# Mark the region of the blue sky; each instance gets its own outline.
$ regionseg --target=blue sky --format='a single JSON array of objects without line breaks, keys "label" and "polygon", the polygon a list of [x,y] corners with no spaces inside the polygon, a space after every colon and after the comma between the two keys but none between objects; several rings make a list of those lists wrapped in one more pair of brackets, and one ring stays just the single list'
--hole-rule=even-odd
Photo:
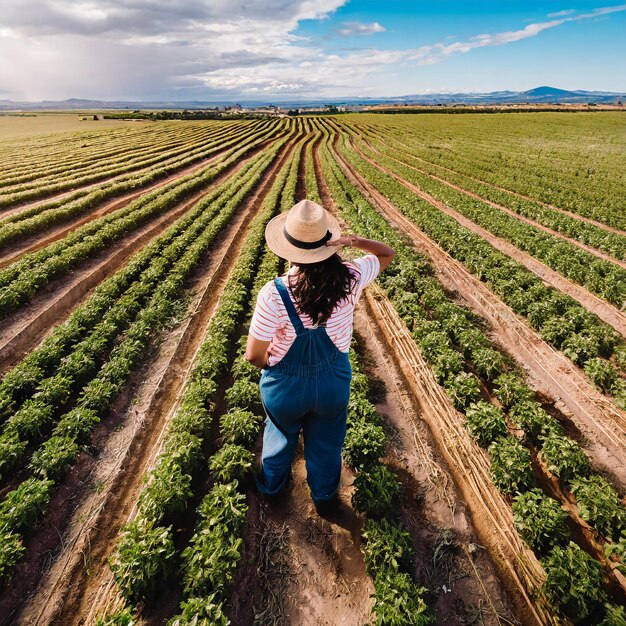
[{"label": "blue sky", "polygon": [[0,23],[0,58],[12,60],[0,65],[0,98],[19,100],[81,98],[148,100],[166,99],[179,100],[295,100],[321,97],[388,96],[435,92],[522,90],[545,84],[561,88],[626,92],[626,3],[556,0],[541,2],[511,0],[462,2],[447,0],[433,2],[382,0],[148,0],[3,0],[3,14]]},{"label": "blue sky", "polygon": [[[518,41],[469,50],[428,66],[402,62],[386,69],[380,83],[384,93],[398,95],[431,91],[493,91],[503,89],[522,90],[545,84],[567,89],[626,91],[626,10],[612,13],[563,23]],[[621,7],[617,3],[561,1],[543,2],[522,2],[517,0],[470,2],[439,0],[435,2],[418,2],[355,0],[341,7],[327,20],[308,20],[301,23],[296,34],[310,38],[312,45],[323,45],[325,49],[339,52],[366,48],[402,50],[441,43],[469,40],[476,35],[520,30],[529,25],[585,14],[604,7]],[[354,22],[379,24],[385,30],[366,35],[341,36],[339,32],[342,23]]]}]

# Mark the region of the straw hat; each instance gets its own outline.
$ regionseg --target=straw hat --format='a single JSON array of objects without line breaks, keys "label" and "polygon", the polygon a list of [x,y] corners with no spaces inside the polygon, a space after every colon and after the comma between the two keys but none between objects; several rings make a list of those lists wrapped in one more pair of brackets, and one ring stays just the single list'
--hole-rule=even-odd
[{"label": "straw hat", "polygon": [[335,218],[321,206],[309,200],[305,199],[294,205],[290,210],[279,215],[270,220],[265,229],[265,237],[269,248],[280,257],[296,263],[315,263],[331,257],[338,249],[334,246],[327,246],[326,241],[340,237],[341,231],[339,224]]}]

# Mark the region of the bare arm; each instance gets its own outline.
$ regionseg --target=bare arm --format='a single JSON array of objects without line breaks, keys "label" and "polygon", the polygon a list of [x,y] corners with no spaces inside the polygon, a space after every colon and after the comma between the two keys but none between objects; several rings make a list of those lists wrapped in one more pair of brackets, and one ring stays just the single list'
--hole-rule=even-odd
[{"label": "bare arm", "polygon": [[261,368],[265,367],[267,364],[269,356],[269,349],[270,341],[262,341],[248,334],[245,358],[254,366]]},{"label": "bare arm", "polygon": [[373,254],[379,258],[381,273],[391,262],[395,256],[395,252],[392,248],[380,241],[368,239],[352,235],[339,237],[338,239],[327,242],[328,246],[337,246],[348,245],[365,251]]}]

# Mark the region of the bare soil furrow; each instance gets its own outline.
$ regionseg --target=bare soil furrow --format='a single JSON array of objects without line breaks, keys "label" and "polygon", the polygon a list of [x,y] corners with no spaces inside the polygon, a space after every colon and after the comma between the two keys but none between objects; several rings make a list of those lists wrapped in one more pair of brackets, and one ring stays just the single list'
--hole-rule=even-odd
[{"label": "bare soil furrow", "polygon": [[207,261],[194,277],[194,294],[189,313],[161,347],[158,355],[141,374],[141,381],[134,394],[133,402],[119,408],[124,416],[121,429],[110,436],[88,480],[89,484],[105,485],[96,492],[85,490],[60,545],[61,549],[51,568],[20,613],[17,624],[93,624],[97,615],[120,604],[121,600],[107,563],[107,559],[122,525],[134,515],[144,476],[152,466],[160,450],[168,424],[175,411],[194,359],[201,345],[205,330],[214,312],[231,271],[245,242],[246,227],[257,212],[293,146],[291,141],[275,161],[219,239],[219,246],[207,255]]},{"label": "bare soil furrow", "polygon": [[626,313],[620,310],[581,286],[569,280],[537,259],[508,242],[498,237],[447,205],[387,168],[377,163],[355,147],[360,156],[379,169],[396,180],[416,195],[447,215],[456,220],[459,224],[483,238],[493,247],[518,262],[538,276],[548,284],[571,297],[602,320],[617,330],[622,336],[626,336]]},{"label": "bare soil furrow", "polygon": [[562,354],[550,346],[477,278],[430,239],[383,196],[373,188],[338,155],[338,161],[349,178],[384,216],[402,233],[412,238],[418,250],[431,258],[438,278],[447,290],[486,320],[490,328],[490,338],[504,349],[526,372],[529,385],[559,409],[565,418],[570,420],[584,437],[583,445],[595,466],[606,473],[623,489],[626,485],[626,413],[615,405],[592,385],[580,369]]}]

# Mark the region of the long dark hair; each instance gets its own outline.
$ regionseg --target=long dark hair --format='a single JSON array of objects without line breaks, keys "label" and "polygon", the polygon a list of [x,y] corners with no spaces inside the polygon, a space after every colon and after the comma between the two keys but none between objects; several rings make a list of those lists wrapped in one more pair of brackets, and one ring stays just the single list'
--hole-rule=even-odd
[{"label": "long dark hair", "polygon": [[314,325],[325,323],[330,316],[335,306],[349,295],[358,279],[354,274],[343,262],[340,256],[336,253],[327,259],[315,263],[305,264],[293,263],[299,269],[296,281],[292,275],[287,276],[290,289],[301,312],[307,314],[311,319]]}]

